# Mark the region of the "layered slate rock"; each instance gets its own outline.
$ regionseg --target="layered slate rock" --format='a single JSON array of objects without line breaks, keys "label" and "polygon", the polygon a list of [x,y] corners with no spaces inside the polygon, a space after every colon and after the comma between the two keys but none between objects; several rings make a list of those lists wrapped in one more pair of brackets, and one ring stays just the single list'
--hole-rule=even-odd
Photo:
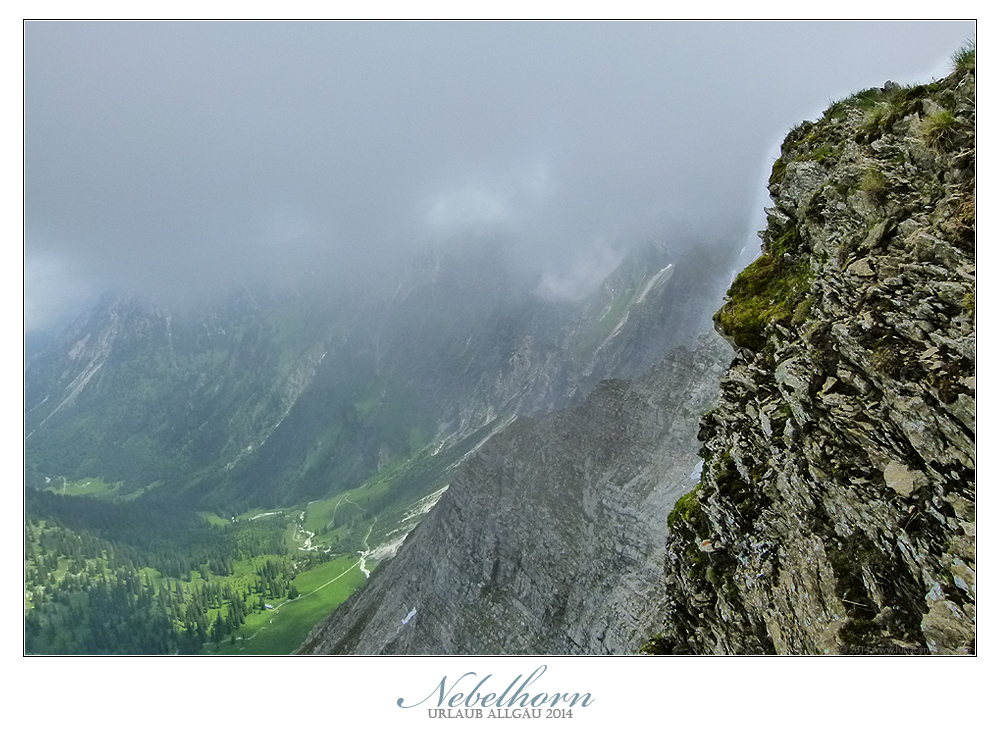
[{"label": "layered slate rock", "polygon": [[468,461],[434,509],[408,538],[395,558],[374,572],[369,583],[312,632],[300,651],[307,653],[412,654],[633,654],[657,627],[664,611],[663,526],[675,499],[690,488],[699,473],[697,422],[718,396],[717,380],[732,356],[727,344],[712,333],[693,352],[678,347],[637,381],[603,381],[581,405],[537,419],[519,418]]},{"label": "layered slate rock", "polygon": [[975,73],[966,63],[941,82],[908,88],[893,84],[863,92],[832,106],[818,122],[800,124],[786,139],[769,183],[773,200],[760,258],[737,278],[715,320],[738,354],[723,378],[721,404],[704,418],[700,432],[706,464],[699,487],[682,498],[672,513],[665,565],[670,597],[662,633],[647,646],[650,651],[699,654],[974,653],[975,609]]}]

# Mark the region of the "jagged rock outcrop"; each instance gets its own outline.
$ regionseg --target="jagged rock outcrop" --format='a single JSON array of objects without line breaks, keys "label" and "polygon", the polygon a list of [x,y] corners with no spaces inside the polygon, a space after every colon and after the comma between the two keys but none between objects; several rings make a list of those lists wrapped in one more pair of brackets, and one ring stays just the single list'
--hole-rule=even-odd
[{"label": "jagged rock outcrop", "polygon": [[801,124],[786,138],[769,184],[774,203],[763,239],[763,256],[738,277],[715,321],[737,348],[737,357],[723,378],[721,402],[702,422],[705,464],[701,483],[671,512],[666,564],[670,598],[663,631],[646,649],[653,652],[717,654],[968,653],[975,651],[975,81],[974,52],[959,56],[956,72],[941,82],[907,88],[891,84],[861,93],[832,106],[818,122]]},{"label": "jagged rock outcrop", "polygon": [[664,609],[662,525],[677,496],[689,489],[698,473],[697,422],[718,396],[717,379],[733,355],[723,341],[712,333],[692,352],[679,347],[635,382],[605,381],[581,405],[536,419],[519,418],[469,460],[429,515],[408,538],[395,558],[372,573],[370,582],[313,631],[300,651],[306,653],[411,654],[586,654],[633,653],[655,629]]}]

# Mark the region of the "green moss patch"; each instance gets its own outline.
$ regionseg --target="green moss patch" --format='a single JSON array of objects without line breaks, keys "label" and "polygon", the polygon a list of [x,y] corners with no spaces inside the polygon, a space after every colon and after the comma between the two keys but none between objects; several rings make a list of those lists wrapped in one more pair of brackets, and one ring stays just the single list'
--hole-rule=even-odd
[{"label": "green moss patch", "polygon": [[795,310],[806,298],[810,284],[811,272],[807,256],[791,257],[790,249],[799,243],[797,231],[791,227],[769,246],[770,250],[749,266],[735,279],[728,293],[728,303],[713,316],[722,332],[740,346],[758,351],[767,345],[767,327],[772,323],[790,320],[795,314]]},{"label": "green moss patch", "polygon": [[701,488],[700,484],[681,497],[676,503],[674,507],[668,516],[668,527],[672,530],[676,528],[680,522],[691,524],[696,520],[700,513],[700,507],[698,499]]}]

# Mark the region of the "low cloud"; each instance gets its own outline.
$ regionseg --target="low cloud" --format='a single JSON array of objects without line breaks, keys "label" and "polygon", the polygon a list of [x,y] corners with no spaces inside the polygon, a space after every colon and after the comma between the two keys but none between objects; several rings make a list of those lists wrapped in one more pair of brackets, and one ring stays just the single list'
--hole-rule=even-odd
[{"label": "low cloud", "polygon": [[537,295],[549,301],[566,302],[575,302],[583,299],[599,285],[619,264],[623,256],[623,251],[615,251],[607,242],[596,242],[589,250],[581,251],[582,258],[561,271],[549,271],[543,274],[536,290]]},{"label": "low cloud", "polygon": [[462,232],[482,226],[493,226],[505,224],[513,218],[510,207],[502,194],[475,185],[470,185],[437,195],[427,213],[426,222],[432,231],[444,234],[450,234],[457,231]]}]

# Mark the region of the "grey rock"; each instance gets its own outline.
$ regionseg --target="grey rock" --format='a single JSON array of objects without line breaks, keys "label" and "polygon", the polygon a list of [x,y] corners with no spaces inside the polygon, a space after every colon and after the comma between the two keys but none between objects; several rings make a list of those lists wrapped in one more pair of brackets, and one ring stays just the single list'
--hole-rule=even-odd
[{"label": "grey rock", "polygon": [[884,469],[883,475],[886,485],[896,491],[901,497],[908,497],[913,490],[915,482],[914,475],[903,465],[893,460]]},{"label": "grey rock", "polygon": [[821,187],[826,177],[825,169],[818,163],[813,161],[792,162],[787,167],[781,195],[776,202],[777,206],[787,212],[792,212],[807,201],[810,196]]},{"label": "grey rock", "polygon": [[874,276],[875,272],[872,267],[870,261],[866,258],[855,261],[847,267],[847,271],[857,276],[864,277]]}]

